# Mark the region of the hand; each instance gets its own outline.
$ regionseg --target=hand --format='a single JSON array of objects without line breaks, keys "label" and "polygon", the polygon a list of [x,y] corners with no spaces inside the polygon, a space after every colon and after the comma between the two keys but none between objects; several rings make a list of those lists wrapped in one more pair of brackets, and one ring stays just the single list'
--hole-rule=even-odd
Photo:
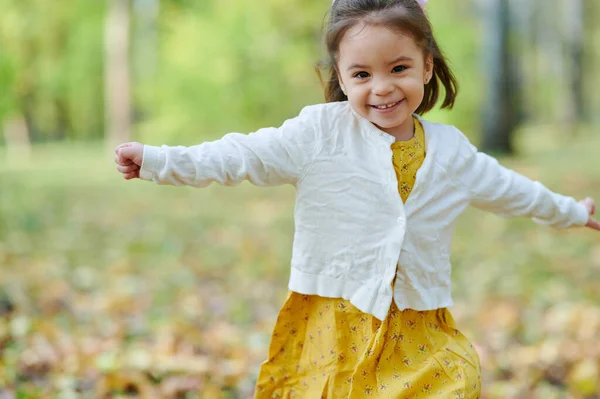
[{"label": "hand", "polygon": [[586,225],[586,226],[595,230],[600,230],[600,222],[595,219],[592,217],[595,213],[595,203],[593,199],[589,197],[588,197],[583,200],[579,201],[579,203],[583,204],[587,209],[590,215],[589,219]]},{"label": "hand", "polygon": [[127,180],[140,177],[139,173],[141,168],[143,157],[143,150],[144,148],[142,144],[137,142],[132,142],[128,143],[123,143],[115,148],[115,161],[117,165],[117,169],[123,176]]}]

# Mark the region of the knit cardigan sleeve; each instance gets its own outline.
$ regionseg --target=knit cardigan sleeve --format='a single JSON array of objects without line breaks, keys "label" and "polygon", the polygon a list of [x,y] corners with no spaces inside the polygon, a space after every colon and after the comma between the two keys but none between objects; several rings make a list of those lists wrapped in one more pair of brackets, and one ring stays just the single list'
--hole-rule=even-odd
[{"label": "knit cardigan sleeve", "polygon": [[142,179],[165,185],[204,187],[213,182],[228,186],[235,186],[246,180],[258,186],[271,186],[285,184],[295,184],[307,168],[314,156],[314,151],[317,140],[316,116],[314,110],[307,107],[296,117],[286,121],[278,128],[265,128],[249,134],[230,133],[217,140],[189,147],[164,145],[160,147],[145,145],[142,166],[140,175]]},{"label": "knit cardigan sleeve", "polygon": [[462,185],[468,192],[472,205],[480,209],[498,214],[505,217],[523,216],[530,217],[537,223],[549,225],[555,228],[561,229],[577,225],[585,225],[590,217],[587,209],[573,198],[555,193],[538,181],[534,181],[514,171],[504,167],[494,158],[477,150],[462,133],[458,132],[457,154],[454,163],[454,174]]}]

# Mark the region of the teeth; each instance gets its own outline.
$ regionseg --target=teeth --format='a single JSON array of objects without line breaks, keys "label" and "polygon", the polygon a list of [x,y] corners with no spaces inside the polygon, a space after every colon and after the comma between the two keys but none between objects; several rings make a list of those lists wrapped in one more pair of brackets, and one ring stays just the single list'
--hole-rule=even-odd
[{"label": "teeth", "polygon": [[391,103],[393,104],[383,105],[375,106],[376,108],[381,109],[385,109],[390,108],[396,105],[398,103]]}]

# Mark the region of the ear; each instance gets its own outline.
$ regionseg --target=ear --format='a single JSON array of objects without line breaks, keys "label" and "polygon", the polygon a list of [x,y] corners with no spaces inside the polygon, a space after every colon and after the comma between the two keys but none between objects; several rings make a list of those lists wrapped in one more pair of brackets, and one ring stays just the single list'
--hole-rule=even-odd
[{"label": "ear", "polygon": [[340,86],[343,93],[343,94],[347,96],[346,88],[345,87],[341,81],[340,82]]},{"label": "ear", "polygon": [[427,84],[431,79],[433,75],[433,71],[434,65],[433,56],[430,52],[425,58],[424,67],[424,83]]},{"label": "ear", "polygon": [[347,95],[346,89],[340,74],[336,67],[336,72],[338,80],[339,83],[343,93],[345,94],[343,95]]}]

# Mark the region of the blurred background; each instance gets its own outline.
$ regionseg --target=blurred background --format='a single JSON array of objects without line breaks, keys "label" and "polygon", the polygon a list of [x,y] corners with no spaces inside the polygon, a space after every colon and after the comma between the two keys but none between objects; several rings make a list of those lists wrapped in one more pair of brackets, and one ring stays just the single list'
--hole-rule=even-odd
[{"label": "blurred background", "polygon": [[[260,363],[265,360],[272,328],[287,291],[293,227],[293,188],[287,187],[260,189],[244,184],[234,189],[214,186],[202,190],[156,186],[142,181],[124,181],[114,168],[113,145],[130,139],[150,144],[195,144],[233,131],[250,132],[265,126],[278,126],[306,105],[324,101],[315,66],[323,56],[320,35],[330,0],[60,0],[0,0],[0,368],[0,397],[5,398],[250,398]],[[594,0],[432,0],[427,10],[438,38],[462,86],[454,111],[431,111],[427,119],[456,125],[485,151],[499,157],[501,162],[565,195],[600,199],[600,112],[600,1]],[[455,306],[451,309],[461,330],[475,343],[482,359],[485,398],[600,399],[600,236],[584,229],[557,231],[524,219],[505,219],[471,209],[459,219],[452,255]]]}]

